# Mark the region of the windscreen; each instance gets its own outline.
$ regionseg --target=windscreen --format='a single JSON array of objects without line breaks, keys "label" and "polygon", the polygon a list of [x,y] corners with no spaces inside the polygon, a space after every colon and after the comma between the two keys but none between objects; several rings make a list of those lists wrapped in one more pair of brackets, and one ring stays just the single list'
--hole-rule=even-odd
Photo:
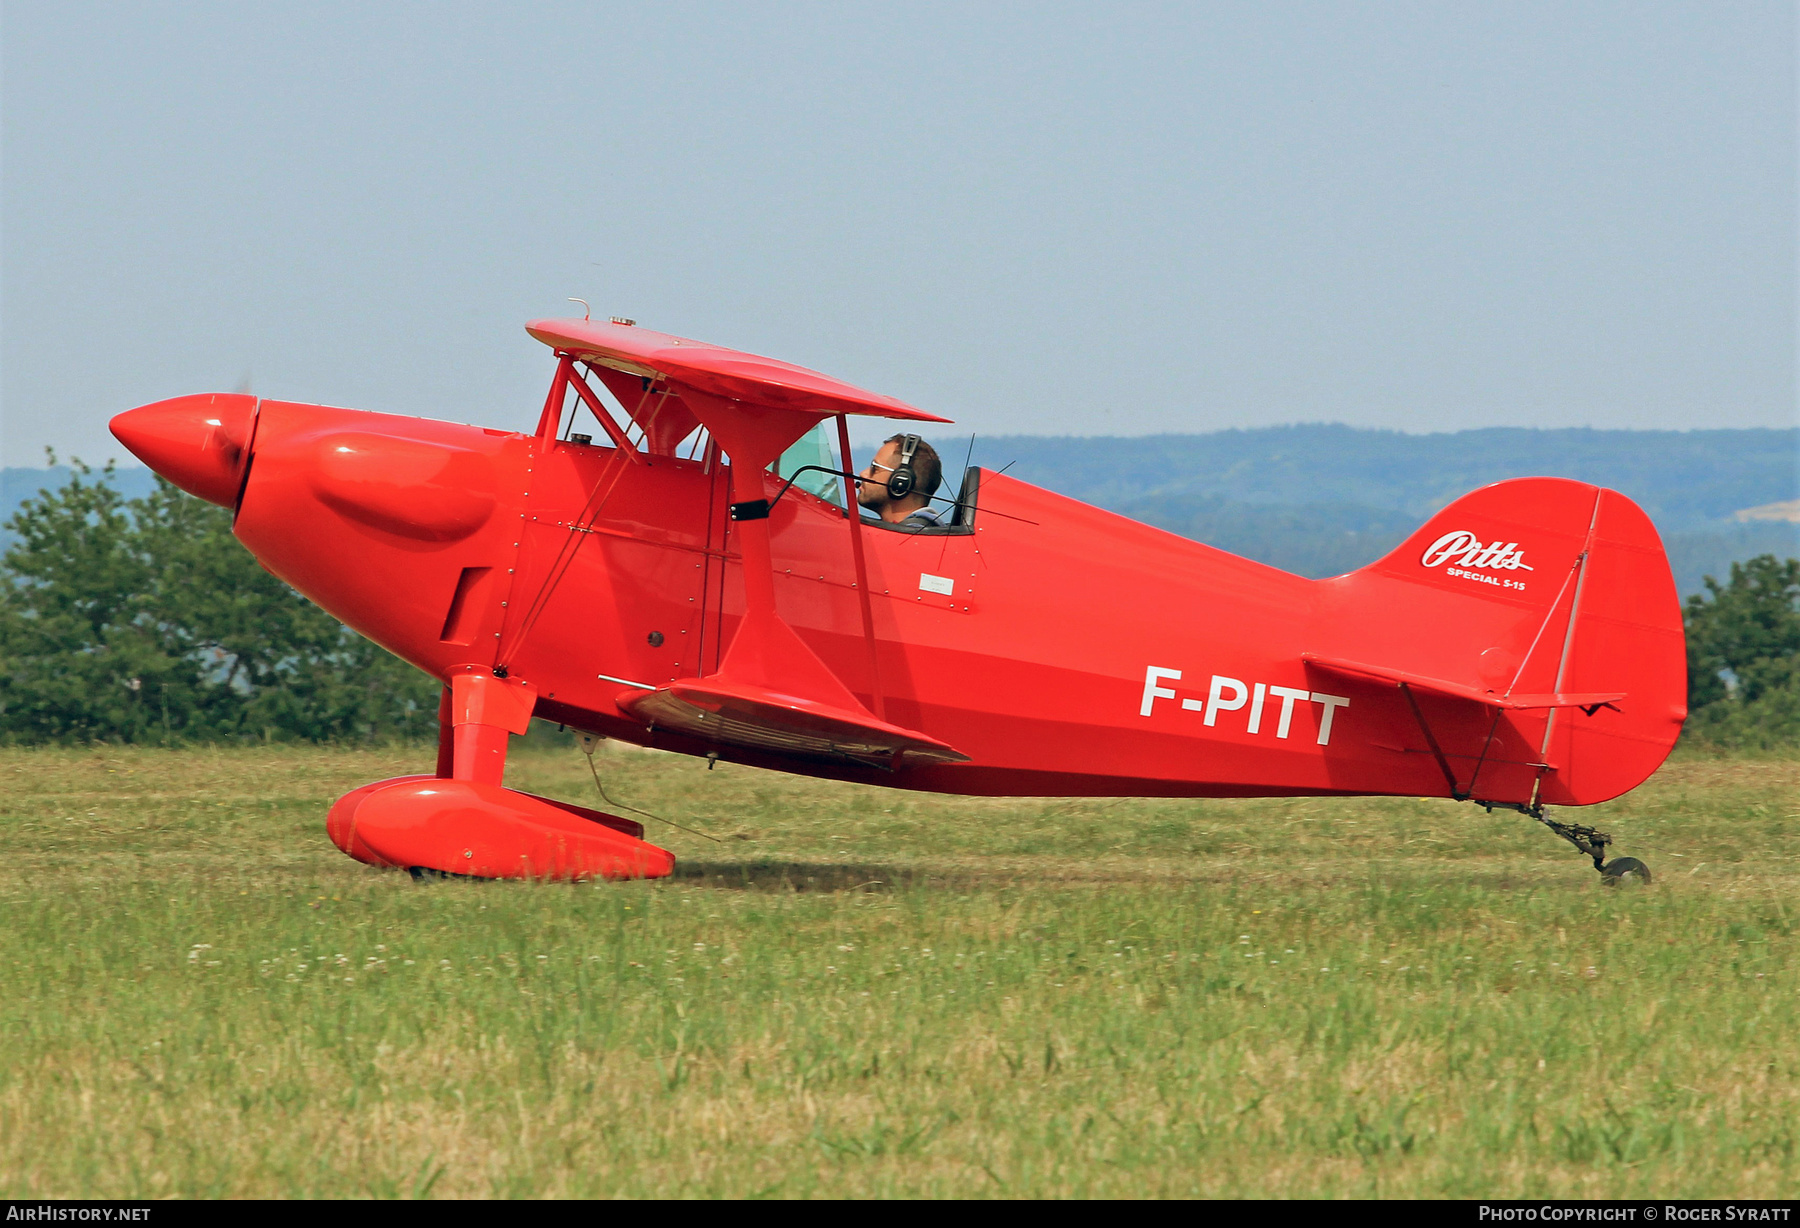
[{"label": "windscreen", "polygon": [[816,469],[800,472],[804,466],[817,466],[830,470],[841,470],[826,429],[828,420],[814,427],[783,453],[777,462],[776,469],[783,481],[798,474],[794,485],[828,501],[842,506],[841,482],[835,473],[820,472]]}]

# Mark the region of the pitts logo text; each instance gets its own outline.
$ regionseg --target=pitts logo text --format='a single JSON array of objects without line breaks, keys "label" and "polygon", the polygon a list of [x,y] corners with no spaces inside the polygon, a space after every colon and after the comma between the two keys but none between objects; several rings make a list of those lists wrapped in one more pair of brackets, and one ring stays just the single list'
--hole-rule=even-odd
[{"label": "pitts logo text", "polygon": [[1464,567],[1498,570],[1535,570],[1522,561],[1522,553],[1516,543],[1501,543],[1484,544],[1474,534],[1460,530],[1444,534],[1425,550],[1420,561],[1423,566],[1429,568],[1451,563]]}]

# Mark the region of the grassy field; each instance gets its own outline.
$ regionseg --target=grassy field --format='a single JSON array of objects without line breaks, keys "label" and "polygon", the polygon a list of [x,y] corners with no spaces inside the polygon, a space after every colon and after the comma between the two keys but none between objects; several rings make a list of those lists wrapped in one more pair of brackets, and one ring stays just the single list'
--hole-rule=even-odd
[{"label": "grassy field", "polygon": [[[1576,853],[1529,820],[1440,802],[987,801],[895,794],[609,747],[598,757],[613,797],[723,836],[722,844],[662,828],[683,868],[663,884],[417,883],[346,860],[324,838],[324,808],[353,785],[429,765],[427,750],[0,750],[7,857],[0,874],[0,1196],[381,1196],[1793,1196],[1800,1173],[1799,761],[1682,757],[1629,797],[1585,814],[1656,871],[1655,885],[1609,889]],[[575,749],[516,752],[509,784],[592,804],[595,789]]]}]

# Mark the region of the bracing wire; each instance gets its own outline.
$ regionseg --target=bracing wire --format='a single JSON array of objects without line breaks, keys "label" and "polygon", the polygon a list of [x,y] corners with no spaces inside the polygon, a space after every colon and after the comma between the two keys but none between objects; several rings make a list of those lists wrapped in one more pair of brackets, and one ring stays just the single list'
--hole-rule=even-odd
[{"label": "bracing wire", "polygon": [[583,736],[581,740],[581,748],[587,759],[597,789],[602,799],[609,805],[668,825],[718,843],[725,843],[720,838],[651,813],[618,802],[607,793],[599,775],[594,760],[594,748],[599,740]]}]

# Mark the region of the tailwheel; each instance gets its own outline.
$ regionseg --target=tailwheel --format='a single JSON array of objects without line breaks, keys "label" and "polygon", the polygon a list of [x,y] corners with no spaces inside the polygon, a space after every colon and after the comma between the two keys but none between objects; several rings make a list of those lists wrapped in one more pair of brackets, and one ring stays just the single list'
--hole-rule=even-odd
[{"label": "tailwheel", "polygon": [[1648,868],[1641,860],[1631,857],[1619,857],[1605,864],[1600,870],[1604,883],[1615,886],[1623,882],[1636,882],[1646,884],[1652,882],[1652,875]]},{"label": "tailwheel", "polygon": [[1606,886],[1616,886],[1623,882],[1646,884],[1653,880],[1648,868],[1641,860],[1631,857],[1620,857],[1606,861],[1606,847],[1614,842],[1610,834],[1583,825],[1563,823],[1549,818],[1539,812],[1532,816],[1573,845],[1591,860]]}]

